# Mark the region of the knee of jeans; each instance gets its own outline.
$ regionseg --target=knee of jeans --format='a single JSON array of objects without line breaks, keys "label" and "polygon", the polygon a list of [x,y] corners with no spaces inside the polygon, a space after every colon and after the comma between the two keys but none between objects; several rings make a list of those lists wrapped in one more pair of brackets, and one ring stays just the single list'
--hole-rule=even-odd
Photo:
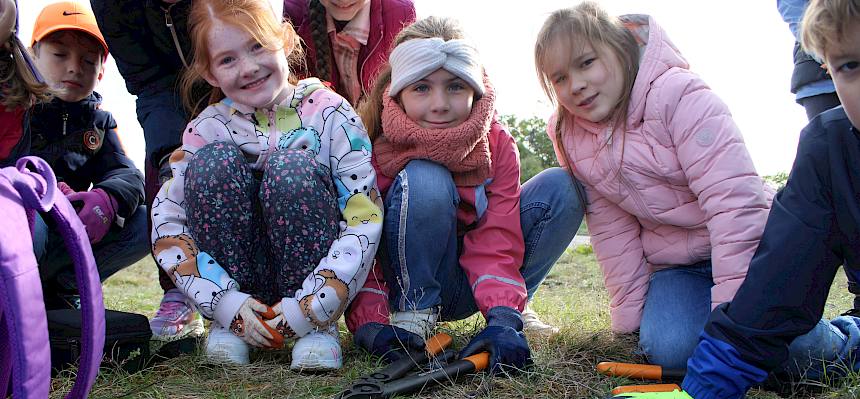
[{"label": "knee of jeans", "polygon": [[567,169],[559,167],[554,167],[544,170],[527,182],[523,189],[531,189],[543,191],[549,193],[547,197],[554,209],[558,209],[571,217],[579,215],[581,219],[585,209],[584,198],[581,198],[579,192],[584,197],[584,190],[579,182],[575,178],[571,176]]},{"label": "knee of jeans", "polygon": [[398,175],[394,184],[399,186],[405,195],[412,199],[409,204],[410,211],[422,209],[432,214],[454,208],[459,198],[450,171],[443,166],[436,163],[424,160],[412,160]]},{"label": "knee of jeans", "polygon": [[682,369],[686,368],[687,361],[692,354],[698,341],[698,337],[672,333],[671,329],[665,328],[654,334],[649,334],[643,330],[640,336],[639,347],[646,357],[649,363],[661,366],[665,368]]},{"label": "knee of jeans", "polygon": [[807,358],[834,361],[856,348],[860,342],[860,330],[852,319],[857,319],[848,315],[829,321],[825,319],[820,320],[809,332],[794,339],[789,346],[790,359],[796,361]]}]

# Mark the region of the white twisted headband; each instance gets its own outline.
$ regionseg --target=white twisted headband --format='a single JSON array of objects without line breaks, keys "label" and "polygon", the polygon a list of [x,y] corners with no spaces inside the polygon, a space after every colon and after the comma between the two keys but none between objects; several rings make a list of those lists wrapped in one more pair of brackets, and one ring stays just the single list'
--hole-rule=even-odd
[{"label": "white twisted headband", "polygon": [[397,46],[388,57],[392,70],[389,94],[392,98],[407,86],[442,68],[466,81],[480,95],[484,95],[483,73],[478,53],[474,46],[468,41],[458,39],[445,41],[439,37],[421,39],[414,39],[406,41]]}]

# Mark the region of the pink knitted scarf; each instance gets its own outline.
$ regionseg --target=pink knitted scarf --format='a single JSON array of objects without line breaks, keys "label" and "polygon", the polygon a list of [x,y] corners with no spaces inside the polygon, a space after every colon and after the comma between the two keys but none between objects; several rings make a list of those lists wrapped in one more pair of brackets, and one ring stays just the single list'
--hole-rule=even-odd
[{"label": "pink knitted scarf", "polygon": [[469,118],[459,125],[450,128],[438,129],[423,128],[409,118],[399,104],[388,95],[388,88],[383,95],[382,128],[383,134],[373,143],[373,153],[377,164],[383,174],[393,178],[404,168],[409,161],[416,159],[425,159],[441,164],[451,171],[455,184],[459,186],[476,186],[484,183],[492,174],[491,156],[488,137],[494,110],[495,92],[484,76],[485,94],[473,104]]}]

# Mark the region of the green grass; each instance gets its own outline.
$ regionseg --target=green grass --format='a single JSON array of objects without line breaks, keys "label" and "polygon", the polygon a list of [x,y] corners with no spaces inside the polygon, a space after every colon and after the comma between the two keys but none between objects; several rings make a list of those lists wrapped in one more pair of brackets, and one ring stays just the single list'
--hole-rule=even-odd
[{"label": "green grass", "polygon": [[[536,367],[513,378],[491,378],[479,373],[454,384],[423,392],[415,397],[430,398],[604,398],[614,386],[636,384],[636,381],[604,377],[594,372],[595,363],[602,361],[642,361],[633,352],[635,341],[629,337],[615,336],[609,332],[608,302],[600,271],[588,246],[565,253],[548,277],[532,305],[545,321],[561,327],[561,333],[550,339],[529,337]],[[132,375],[113,369],[103,369],[91,393],[94,398],[332,398],[345,385],[380,366],[378,362],[353,346],[345,327],[341,325],[345,364],[342,370],[327,374],[308,375],[291,372],[289,368],[289,350],[255,354],[251,366],[226,366],[207,364],[199,353],[169,360]],[[149,317],[153,316],[161,296],[154,264],[147,258],[111,278],[105,284],[105,300],[108,308],[142,313]],[[794,394],[796,398],[835,398],[860,397],[860,377],[852,376],[840,383],[840,387],[826,388],[815,394]],[[466,320],[442,326],[455,337],[454,348],[462,347],[470,336],[482,327],[483,322],[477,315]],[[826,316],[831,317],[850,307],[851,299],[845,288],[845,276],[840,272],[827,305]],[[52,397],[60,398],[67,393],[73,380],[73,371],[53,379]],[[753,390],[748,398],[778,398],[775,394]]]}]

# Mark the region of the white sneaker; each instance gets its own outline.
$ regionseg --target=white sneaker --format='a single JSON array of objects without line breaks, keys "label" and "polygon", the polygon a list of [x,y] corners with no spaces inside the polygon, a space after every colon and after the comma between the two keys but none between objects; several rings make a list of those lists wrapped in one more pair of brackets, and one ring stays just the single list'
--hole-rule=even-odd
[{"label": "white sneaker", "polygon": [[433,333],[435,329],[438,316],[437,310],[433,308],[410,311],[396,311],[391,313],[391,324],[416,334],[425,339],[429,338]]},{"label": "white sneaker", "polygon": [[207,358],[212,361],[222,363],[228,363],[242,365],[246,365],[250,363],[249,356],[249,346],[240,338],[233,334],[230,330],[213,321],[211,324],[205,350]]},{"label": "white sneaker", "polygon": [[327,329],[321,329],[310,333],[298,339],[295,343],[292,350],[292,357],[290,369],[296,371],[328,371],[340,369],[342,366],[342,352],[339,340],[339,334],[336,323],[334,323]]},{"label": "white sneaker", "polygon": [[543,336],[551,336],[559,333],[559,328],[542,322],[536,312],[527,305],[522,313],[523,327],[524,332],[531,333]]}]

